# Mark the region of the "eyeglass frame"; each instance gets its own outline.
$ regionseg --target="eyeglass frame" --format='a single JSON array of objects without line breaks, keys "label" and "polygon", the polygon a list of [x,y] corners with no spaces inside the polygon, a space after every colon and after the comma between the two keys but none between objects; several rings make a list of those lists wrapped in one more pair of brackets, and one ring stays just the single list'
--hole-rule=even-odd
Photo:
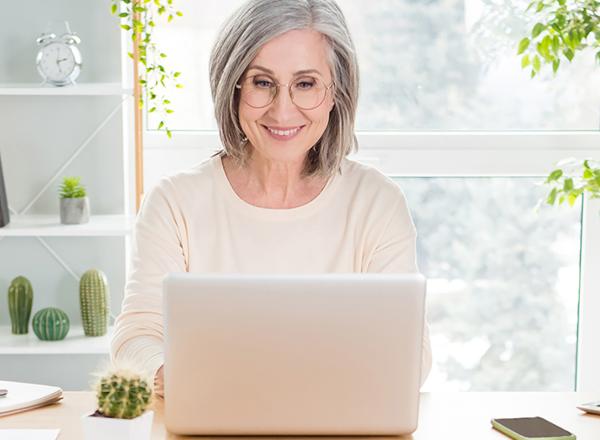
[{"label": "eyeglass frame", "polygon": [[[336,84],[333,80],[330,85],[325,87],[325,92],[322,101],[314,107],[308,108],[301,107],[295,103],[291,88],[292,82],[285,84],[279,82],[273,78],[268,77],[274,81],[276,87],[276,91],[272,98],[266,105],[258,107],[252,105],[246,102],[250,107],[258,109],[267,107],[273,103],[277,97],[281,86],[286,86],[288,89],[288,93],[293,104],[300,109],[305,110],[313,110],[321,106],[325,100],[328,91]],[[246,76],[241,82],[245,81],[250,78],[263,75],[268,76],[264,74],[255,74],[257,75]],[[243,85],[239,84],[235,84],[235,88],[241,91]]]}]

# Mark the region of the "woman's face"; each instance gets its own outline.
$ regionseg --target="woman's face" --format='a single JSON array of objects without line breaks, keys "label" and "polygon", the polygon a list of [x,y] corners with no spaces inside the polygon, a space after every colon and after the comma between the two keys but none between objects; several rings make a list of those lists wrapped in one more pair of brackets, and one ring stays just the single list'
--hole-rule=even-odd
[{"label": "woman's face", "polygon": [[308,110],[300,108],[292,102],[287,85],[292,84],[293,91],[299,95],[305,89],[311,87],[315,78],[326,87],[331,84],[332,78],[328,62],[329,56],[328,44],[323,36],[314,30],[306,29],[290,31],[271,40],[262,47],[242,77],[242,95],[248,82],[243,79],[253,77],[249,81],[256,87],[265,87],[272,83],[282,84],[273,102],[265,107],[259,108],[253,107],[240,98],[239,111],[240,124],[254,151],[264,159],[277,162],[286,162],[303,163],[309,149],[320,139],[328,124],[330,111],[333,107],[333,87],[325,91],[325,98],[318,107]]}]

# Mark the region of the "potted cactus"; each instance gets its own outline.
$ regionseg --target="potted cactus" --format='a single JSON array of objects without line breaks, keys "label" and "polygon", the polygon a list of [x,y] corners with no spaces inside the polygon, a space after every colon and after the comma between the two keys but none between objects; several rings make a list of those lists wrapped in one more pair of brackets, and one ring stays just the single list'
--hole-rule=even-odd
[{"label": "potted cactus", "polygon": [[153,418],[153,411],[147,409],[152,402],[153,390],[149,379],[129,368],[111,368],[106,373],[101,375],[96,385],[97,409],[94,413],[83,415],[82,420],[85,440],[147,440],[151,438]]},{"label": "potted cactus", "polygon": [[59,191],[60,201],[60,220],[62,224],[82,224],[88,222],[90,213],[89,200],[86,194],[86,190],[80,183],[80,177],[67,176],[63,178],[63,182],[60,187]]}]

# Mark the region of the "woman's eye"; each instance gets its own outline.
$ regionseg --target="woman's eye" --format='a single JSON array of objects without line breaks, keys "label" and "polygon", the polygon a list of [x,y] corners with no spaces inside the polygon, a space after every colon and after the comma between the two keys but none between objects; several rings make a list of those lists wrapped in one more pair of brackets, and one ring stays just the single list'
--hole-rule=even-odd
[{"label": "woman's eye", "polygon": [[254,81],[254,85],[259,88],[268,88],[272,87],[272,82],[262,79],[255,79]]},{"label": "woman's eye", "polygon": [[315,82],[310,80],[302,80],[295,83],[295,87],[296,89],[305,90],[310,89],[315,86]]}]

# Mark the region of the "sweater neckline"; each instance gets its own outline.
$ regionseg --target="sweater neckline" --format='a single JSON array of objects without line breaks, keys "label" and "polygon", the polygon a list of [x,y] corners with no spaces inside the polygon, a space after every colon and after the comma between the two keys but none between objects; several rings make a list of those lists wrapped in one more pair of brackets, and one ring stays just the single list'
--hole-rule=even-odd
[{"label": "sweater neckline", "polygon": [[253,205],[240,198],[234,190],[229,180],[226,175],[222,162],[221,154],[212,158],[213,169],[218,186],[227,203],[236,209],[248,215],[268,220],[276,220],[295,219],[305,217],[313,214],[319,210],[322,205],[324,205],[334,191],[334,187],[337,186],[339,173],[335,172],[328,180],[326,184],[319,194],[306,204],[292,208],[266,208]]}]

